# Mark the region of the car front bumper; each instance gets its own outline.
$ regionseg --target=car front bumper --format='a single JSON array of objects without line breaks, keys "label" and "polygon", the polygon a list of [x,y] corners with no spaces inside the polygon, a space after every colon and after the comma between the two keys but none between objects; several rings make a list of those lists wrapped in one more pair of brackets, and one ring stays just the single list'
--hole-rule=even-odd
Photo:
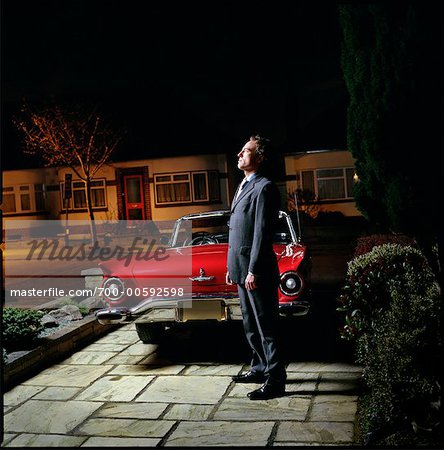
[{"label": "car front bumper", "polygon": [[[145,299],[137,305],[130,308],[126,307],[112,307],[98,310],[95,314],[99,323],[104,325],[107,324],[129,322],[135,321],[139,323],[172,322],[181,322],[205,320],[214,320],[221,321],[242,320],[239,298],[235,298],[213,297],[215,298],[193,299]],[[293,302],[279,304],[280,315],[285,317],[306,315],[309,311],[310,307],[310,302],[299,300]]]}]

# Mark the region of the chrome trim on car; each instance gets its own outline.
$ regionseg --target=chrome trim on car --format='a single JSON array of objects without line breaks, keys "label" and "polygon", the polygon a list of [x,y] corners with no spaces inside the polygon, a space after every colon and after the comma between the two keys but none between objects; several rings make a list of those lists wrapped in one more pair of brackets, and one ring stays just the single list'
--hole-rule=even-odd
[{"label": "chrome trim on car", "polygon": [[[183,216],[176,220],[169,244],[168,243],[169,247],[175,247],[176,245],[179,232],[182,221],[205,218],[212,217],[218,217],[225,216],[229,217],[231,213],[230,210],[218,210],[216,211],[212,211],[197,213],[188,214]],[[290,232],[292,243],[297,244],[301,241],[300,236],[298,237],[293,225],[290,215],[284,211],[280,210],[279,213],[279,218],[285,218],[288,227]]]},{"label": "chrome trim on car", "polygon": [[309,312],[310,308],[310,303],[306,301],[299,301],[295,302],[283,303],[279,305],[279,314],[282,316],[304,316]]},{"label": "chrome trim on car", "polygon": [[[148,298],[132,308],[122,307],[107,308],[96,311],[95,316],[99,323],[103,325],[108,324],[128,322],[142,318],[155,310],[176,310],[175,320],[180,322],[182,316],[178,311],[183,307],[185,302],[199,301],[199,299],[152,299]],[[292,302],[279,304],[279,313],[283,316],[301,316],[307,314],[310,308],[310,303],[306,301],[296,301]],[[240,310],[240,305],[239,298],[212,297],[206,298],[224,303],[227,313],[227,320],[241,320],[242,316]],[[150,322],[163,321],[161,317],[151,319],[141,320],[142,321]]]},{"label": "chrome trim on car", "polygon": [[279,218],[285,218],[288,227],[290,231],[292,242],[296,244],[300,242],[300,237],[298,237],[294,229],[292,221],[290,215],[283,211],[279,211]]},{"label": "chrome trim on car", "polygon": [[[112,302],[116,302],[122,299],[125,295],[125,284],[120,278],[116,277],[109,277],[111,278],[106,278],[103,282],[102,287],[102,291],[107,299]],[[118,293],[119,294],[114,297],[113,297],[106,295],[106,291],[107,289],[110,293],[115,290],[106,286],[111,285],[112,285],[113,282],[119,284],[121,288],[118,288]]]},{"label": "chrome trim on car", "polygon": [[206,276],[205,271],[203,268],[200,268],[200,275],[195,277],[189,277],[190,280],[200,282],[213,280],[216,277],[214,276]]},{"label": "chrome trim on car", "polygon": [[190,277],[188,278],[192,281],[195,281],[200,282],[213,280],[216,277],[214,276],[197,276],[195,277]]},{"label": "chrome trim on car", "polygon": [[[297,272],[293,271],[288,271],[283,273],[280,277],[280,281],[279,288],[283,294],[293,297],[298,295],[302,290],[304,286],[304,282],[303,279]],[[299,289],[296,291],[291,291],[287,290],[283,282],[283,280],[289,276],[289,275],[299,279],[300,285]]]}]

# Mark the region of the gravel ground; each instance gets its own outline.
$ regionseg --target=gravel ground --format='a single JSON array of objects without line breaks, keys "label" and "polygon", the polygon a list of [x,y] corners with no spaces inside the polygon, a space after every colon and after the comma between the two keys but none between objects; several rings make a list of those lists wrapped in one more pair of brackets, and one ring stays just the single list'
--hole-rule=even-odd
[{"label": "gravel ground", "polygon": [[[62,319],[58,319],[59,325],[54,327],[45,328],[44,330],[39,333],[38,338],[43,338],[48,336],[63,328],[76,321],[60,318]],[[88,316],[84,316],[81,318],[83,318]]]}]

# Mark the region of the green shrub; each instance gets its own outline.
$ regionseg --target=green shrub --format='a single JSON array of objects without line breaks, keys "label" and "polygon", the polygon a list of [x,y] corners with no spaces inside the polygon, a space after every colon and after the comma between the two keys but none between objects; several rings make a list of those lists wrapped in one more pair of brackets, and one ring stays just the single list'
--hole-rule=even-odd
[{"label": "green shrub", "polygon": [[398,244],[402,246],[410,246],[416,248],[417,246],[414,240],[407,236],[400,234],[373,234],[368,236],[364,236],[357,239],[357,243],[355,248],[354,257],[356,257],[369,252],[376,246],[387,244]]},{"label": "green shrub", "polygon": [[30,344],[36,339],[38,335],[44,328],[40,321],[44,314],[42,311],[31,310],[11,307],[7,307],[3,309],[3,328],[2,332],[3,344],[7,350],[12,348],[16,348],[22,345]]},{"label": "green shrub", "polygon": [[[380,445],[393,445],[400,430],[404,433],[412,433],[412,426],[432,427],[434,419],[430,411],[431,404],[439,394],[438,374],[442,351],[439,330],[439,290],[429,266],[420,251],[411,247],[394,244],[386,244],[375,247],[369,252],[355,258],[349,262],[346,283],[339,299],[341,306],[338,310],[344,313],[345,323],[341,331],[342,337],[356,341],[357,362],[363,366],[363,379],[369,390],[363,409],[362,432]],[[427,417],[430,423],[424,423]]]}]

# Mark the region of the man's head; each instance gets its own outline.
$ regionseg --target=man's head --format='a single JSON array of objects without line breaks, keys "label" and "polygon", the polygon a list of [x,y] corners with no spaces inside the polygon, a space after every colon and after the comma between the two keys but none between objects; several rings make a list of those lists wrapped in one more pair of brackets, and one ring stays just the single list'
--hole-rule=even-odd
[{"label": "man's head", "polygon": [[268,158],[268,153],[270,146],[270,140],[258,135],[250,136],[250,140],[246,143],[238,154],[238,168],[246,173],[246,175],[260,170]]}]

